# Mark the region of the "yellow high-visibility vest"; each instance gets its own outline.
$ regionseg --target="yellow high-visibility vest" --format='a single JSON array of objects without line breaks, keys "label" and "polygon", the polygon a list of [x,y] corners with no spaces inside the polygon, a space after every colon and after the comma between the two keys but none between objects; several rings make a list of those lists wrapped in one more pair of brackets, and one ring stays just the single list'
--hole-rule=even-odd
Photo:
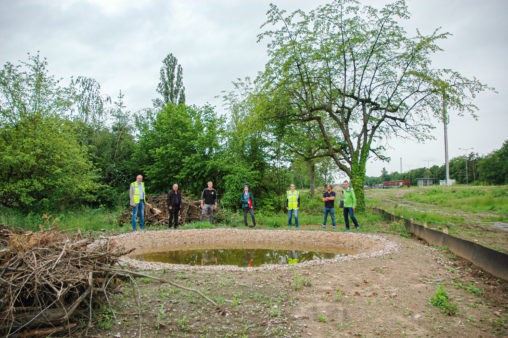
[{"label": "yellow high-visibility vest", "polygon": [[298,207],[298,202],[299,192],[295,190],[294,192],[288,191],[287,190],[288,209],[291,210],[296,210]]},{"label": "yellow high-visibility vest", "polygon": [[[131,183],[131,186],[134,186],[134,190],[133,199],[136,204],[140,202],[140,193],[139,186],[137,183],[137,181]],[[144,182],[141,182],[141,185],[143,190],[143,194],[144,198],[146,197],[145,188]]]}]

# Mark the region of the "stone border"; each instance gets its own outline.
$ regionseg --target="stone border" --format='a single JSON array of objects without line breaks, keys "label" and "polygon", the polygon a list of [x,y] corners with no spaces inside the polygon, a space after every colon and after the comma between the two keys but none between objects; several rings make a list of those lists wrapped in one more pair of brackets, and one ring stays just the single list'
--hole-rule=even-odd
[{"label": "stone border", "polygon": [[[316,231],[302,230],[263,230],[224,228],[208,229],[171,230],[149,231],[138,231],[120,235],[109,238],[114,245],[119,245],[129,250],[135,248],[131,255],[157,251],[170,245],[174,248],[187,248],[198,245],[202,247],[207,245],[214,247],[220,246],[226,243],[230,246],[234,243],[245,245],[267,246],[290,245],[296,248],[301,247],[310,247],[316,241],[330,249],[348,247],[363,252],[352,255],[343,255],[330,259],[315,260],[298,263],[296,266],[302,267],[346,261],[355,259],[370,258],[397,252],[401,248],[399,244],[379,235],[345,232]],[[268,264],[257,267],[243,267],[223,265],[193,266],[189,265],[139,261],[126,255],[119,258],[119,263],[143,270],[160,270],[164,269],[179,270],[190,270],[211,271],[215,270],[238,271],[256,271],[286,269],[296,265]]]}]

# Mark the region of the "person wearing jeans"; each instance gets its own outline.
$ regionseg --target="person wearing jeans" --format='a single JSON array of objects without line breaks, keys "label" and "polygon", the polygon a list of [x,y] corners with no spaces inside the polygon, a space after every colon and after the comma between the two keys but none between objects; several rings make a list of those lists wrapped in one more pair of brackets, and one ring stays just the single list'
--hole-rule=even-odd
[{"label": "person wearing jeans", "polygon": [[252,223],[253,223],[252,227],[256,227],[256,223],[253,209],[254,207],[254,199],[252,194],[249,190],[249,186],[245,184],[244,188],[244,192],[242,193],[241,200],[244,217],[244,222],[245,226],[248,226],[247,215],[247,213],[250,213],[252,219]]},{"label": "person wearing jeans", "polygon": [[322,227],[325,228],[327,220],[328,214],[330,214],[332,221],[332,226],[334,230],[336,228],[335,213],[334,206],[334,202],[336,194],[332,191],[332,187],[331,185],[327,185],[327,191],[323,194],[324,210],[324,218]]},{"label": "person wearing jeans", "polygon": [[359,225],[357,220],[354,215],[354,211],[356,207],[356,199],[355,194],[353,188],[349,186],[349,182],[346,180],[343,185],[343,191],[342,191],[344,198],[344,211],[343,211],[346,228],[346,230],[349,230],[349,217],[351,217],[356,229],[359,229]]},{"label": "person wearing jeans", "polygon": [[204,189],[201,195],[200,203],[201,209],[202,207],[202,212],[200,220],[202,222],[207,214],[209,215],[209,220],[210,224],[213,224],[213,216],[215,210],[217,210],[217,205],[218,201],[217,196],[217,191],[213,188],[213,184],[211,181],[207,183],[208,187]]},{"label": "person wearing jeans", "polygon": [[299,226],[298,212],[300,205],[300,201],[299,192],[295,190],[295,185],[291,183],[290,189],[288,192],[287,190],[286,208],[288,211],[288,226],[291,227],[292,225],[292,217],[294,214],[295,222],[295,228],[298,228]]},{"label": "person wearing jeans", "polygon": [[131,183],[129,192],[130,200],[130,204],[133,208],[132,221],[132,226],[133,230],[136,230],[136,221],[137,215],[139,212],[139,221],[140,229],[144,229],[144,203],[146,195],[145,192],[145,188],[142,175],[138,175],[135,182]]}]

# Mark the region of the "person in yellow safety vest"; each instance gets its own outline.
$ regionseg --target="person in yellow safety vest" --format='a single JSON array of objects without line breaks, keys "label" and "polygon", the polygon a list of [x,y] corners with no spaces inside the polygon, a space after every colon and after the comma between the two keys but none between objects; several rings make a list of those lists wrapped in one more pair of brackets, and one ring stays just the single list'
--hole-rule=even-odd
[{"label": "person in yellow safety vest", "polygon": [[130,204],[133,209],[132,220],[132,226],[133,230],[136,230],[136,216],[139,211],[139,221],[140,229],[144,229],[144,203],[146,198],[145,187],[143,180],[143,176],[139,174],[136,178],[136,181],[131,183],[129,192],[130,200]]},{"label": "person in yellow safety vest", "polygon": [[288,226],[291,227],[292,225],[292,217],[294,213],[295,223],[295,228],[298,228],[299,226],[298,214],[298,210],[300,206],[300,199],[299,192],[295,190],[295,185],[291,183],[290,189],[288,192],[287,190],[286,208],[288,211]]}]

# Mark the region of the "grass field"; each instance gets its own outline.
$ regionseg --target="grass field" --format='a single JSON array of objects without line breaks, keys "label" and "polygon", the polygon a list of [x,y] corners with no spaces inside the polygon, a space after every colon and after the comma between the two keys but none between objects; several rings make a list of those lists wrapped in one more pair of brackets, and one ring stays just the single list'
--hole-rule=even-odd
[{"label": "grass field", "polygon": [[[28,231],[36,231],[42,228],[56,227],[62,230],[80,231],[89,231],[95,234],[119,234],[132,231],[130,225],[118,226],[117,219],[119,213],[118,210],[98,209],[84,209],[51,215],[48,219],[46,215],[33,214],[25,215],[17,211],[1,209],[0,224],[11,227]],[[400,223],[386,223],[381,215],[371,212],[363,212],[356,215],[361,227],[360,232],[398,233],[406,236],[405,229]],[[266,214],[256,211],[257,228],[270,229],[287,229],[287,213]],[[227,222],[212,225],[207,222],[200,222],[190,223],[180,227],[180,229],[192,229],[224,227],[246,228],[243,224],[243,212],[231,212]],[[309,213],[302,210],[299,216],[300,229],[319,231],[323,220],[323,215],[317,212]],[[345,231],[341,211],[337,210],[336,219],[337,231]],[[164,227],[147,225],[146,228],[152,230],[166,229]],[[326,230],[331,230],[331,219],[328,217]],[[248,214],[249,225],[252,219]],[[292,228],[294,229],[294,219]]]},{"label": "grass field", "polygon": [[508,249],[508,186],[470,186],[458,185],[449,187],[433,186],[419,188],[415,187],[378,190],[371,190],[367,192],[367,206],[381,208],[408,219],[413,219],[420,223],[426,222],[432,228],[442,230],[446,227],[452,235],[479,243],[488,247],[507,253]]}]

